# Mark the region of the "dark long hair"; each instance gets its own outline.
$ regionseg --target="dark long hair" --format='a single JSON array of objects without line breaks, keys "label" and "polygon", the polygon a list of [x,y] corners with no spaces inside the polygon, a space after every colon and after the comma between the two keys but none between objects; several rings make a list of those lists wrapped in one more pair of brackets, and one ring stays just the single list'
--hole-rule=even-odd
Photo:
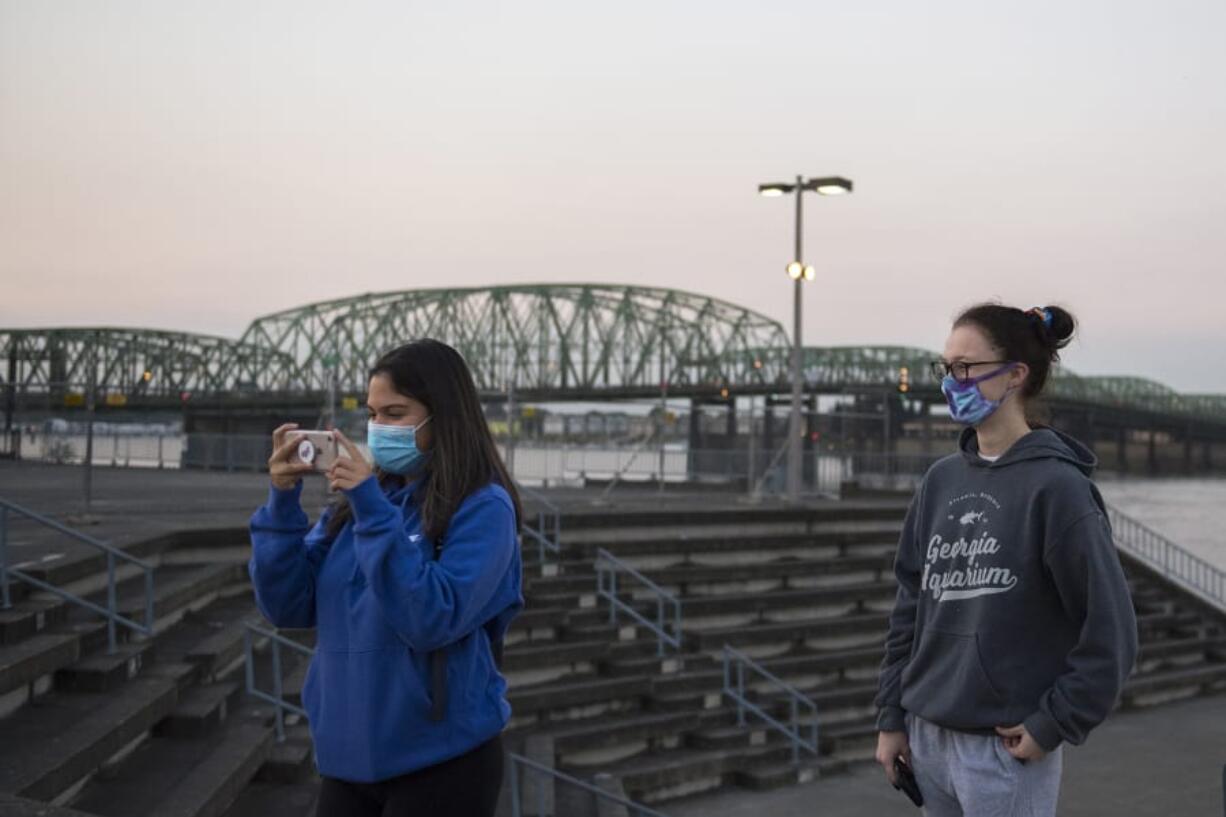
[{"label": "dark long hair", "polygon": [[[425,534],[436,542],[443,536],[456,509],[464,498],[492,481],[499,483],[512,498],[518,532],[523,516],[519,495],[496,447],[483,413],[471,372],[462,356],[450,346],[432,338],[421,338],[404,344],[383,354],[369,371],[369,378],[387,375],[397,392],[422,402],[429,410],[432,444],[420,474],[421,484],[414,490]],[[328,538],[333,539],[351,517],[351,507],[343,493],[334,504],[327,529]],[[375,469],[381,486],[404,486],[405,477]]]},{"label": "dark long hair", "polygon": [[[1058,306],[1037,307],[1028,311],[995,303],[981,303],[964,310],[953,323],[954,328],[966,325],[973,325],[983,331],[992,345],[1002,351],[1002,359],[1026,363],[1030,372],[1020,392],[1026,406],[1026,417],[1031,423],[1046,422],[1048,412],[1038,400],[1048,381],[1052,365],[1060,360],[1059,350],[1068,345],[1076,329],[1076,320],[1070,312]],[[1050,317],[1050,323],[1045,319],[1044,310]]]}]

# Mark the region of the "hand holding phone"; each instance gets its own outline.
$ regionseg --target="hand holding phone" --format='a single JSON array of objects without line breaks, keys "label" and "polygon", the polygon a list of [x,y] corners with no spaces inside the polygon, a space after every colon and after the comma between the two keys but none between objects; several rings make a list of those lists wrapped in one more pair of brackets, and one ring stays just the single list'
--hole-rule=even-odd
[{"label": "hand holding phone", "polygon": [[309,464],[314,472],[325,472],[336,462],[339,450],[336,434],[330,430],[304,430],[290,432],[289,439],[298,441],[294,451],[294,456],[299,463]]},{"label": "hand holding phone", "polygon": [[274,430],[272,436],[272,453],[268,461],[268,471],[274,487],[284,490],[292,488],[299,480],[302,474],[314,470],[313,463],[305,463],[297,458],[296,453],[299,444],[297,438],[292,436],[297,428],[296,424],[286,423]]},{"label": "hand holding phone", "polygon": [[896,756],[894,760],[895,781],[894,788],[902,791],[918,807],[923,806],[923,799],[913,772],[908,764],[904,762],[900,756]]}]

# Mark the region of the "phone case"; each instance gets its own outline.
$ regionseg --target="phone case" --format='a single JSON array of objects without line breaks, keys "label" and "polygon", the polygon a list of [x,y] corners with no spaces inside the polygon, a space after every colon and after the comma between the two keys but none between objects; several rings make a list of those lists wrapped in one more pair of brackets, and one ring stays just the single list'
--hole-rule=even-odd
[{"label": "phone case", "polygon": [[893,787],[900,790],[918,807],[923,806],[923,799],[911,768],[903,762],[900,757],[896,757],[894,763],[897,783]]},{"label": "phone case", "polygon": [[328,431],[312,431],[298,432],[295,435],[299,443],[296,455],[301,462],[313,464],[315,471],[326,471],[336,460],[338,453],[338,444],[334,435]]}]

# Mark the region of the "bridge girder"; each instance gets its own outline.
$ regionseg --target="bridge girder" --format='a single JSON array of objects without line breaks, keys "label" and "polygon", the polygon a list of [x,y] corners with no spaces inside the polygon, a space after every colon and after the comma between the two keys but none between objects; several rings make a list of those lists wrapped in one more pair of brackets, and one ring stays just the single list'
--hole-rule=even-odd
[{"label": "bridge girder", "polygon": [[[238,340],[162,330],[119,328],[0,329],[0,379],[15,392],[33,394],[84,389],[92,359],[99,389],[140,399],[180,394],[323,393],[335,371],[339,390],[363,393],[368,368],[382,352],[412,337],[434,337],[455,347],[467,360],[479,389],[487,394],[504,391],[512,382],[518,392],[545,400],[657,394],[663,380],[672,395],[708,394],[719,389],[786,392],[790,386],[791,343],[779,322],[727,301],[675,289],[604,284],[556,284],[443,288],[372,293],[311,304],[257,318]],[[937,353],[907,346],[806,347],[801,353],[805,387],[824,392],[897,387],[903,368],[913,397],[939,401],[939,385],[927,368]],[[1056,368],[1049,387],[1050,399],[1093,409],[1152,413],[1169,422],[1186,419],[1226,425],[1226,395],[1181,394],[1157,382],[1131,377],[1085,377]]]}]

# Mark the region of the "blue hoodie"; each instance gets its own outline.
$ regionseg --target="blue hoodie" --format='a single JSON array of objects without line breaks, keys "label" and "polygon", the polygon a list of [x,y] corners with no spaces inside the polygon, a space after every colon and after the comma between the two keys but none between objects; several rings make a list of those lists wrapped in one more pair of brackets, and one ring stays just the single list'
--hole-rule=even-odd
[{"label": "blue hoodie", "polygon": [[[491,648],[523,606],[520,551],[513,503],[504,487],[493,481],[462,500],[449,522],[439,560],[432,559],[434,542],[423,531],[413,492],[419,481],[388,492],[372,476],[346,493],[354,515],[330,543],[324,535],[331,511],[327,508],[313,527],[300,505],[301,482],[287,491],[271,487],[267,503],[256,511],[250,522],[253,552],[249,568],[259,609],[274,626],[317,629],[317,646],[301,694],[315,745],[316,765],[321,775],[356,782],[383,781],[464,754],[502,731],[510,717],[505,680],[494,664]],[[430,651],[445,647],[448,691],[445,718],[431,721]]]},{"label": "blue hoodie", "polygon": [[916,493],[905,521],[894,566],[899,585],[879,680],[878,729],[903,732],[906,710],[949,729],[993,735],[996,727],[1022,723],[1043,750],[1052,751],[1063,741],[1079,745],[1111,711],[1136,658],[1138,638],[1134,609],[1099,492],[1090,478],[1096,457],[1075,439],[1045,426],[1028,432],[993,463],[980,457],[974,428],[963,431],[959,452],[942,459],[930,469]]}]

